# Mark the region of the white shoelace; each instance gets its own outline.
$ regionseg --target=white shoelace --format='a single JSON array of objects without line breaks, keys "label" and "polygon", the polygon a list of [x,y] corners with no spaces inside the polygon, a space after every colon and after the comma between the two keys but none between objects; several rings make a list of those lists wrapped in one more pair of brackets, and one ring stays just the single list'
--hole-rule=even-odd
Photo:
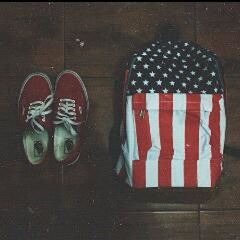
[{"label": "white shoelace", "polygon": [[64,125],[69,132],[73,135],[76,135],[77,133],[73,126],[76,126],[81,124],[81,122],[77,122],[73,120],[76,120],[75,104],[75,100],[64,98],[66,99],[60,99],[59,106],[58,104],[58,109],[56,117],[57,120],[53,123],[57,125],[60,124],[64,124]]},{"label": "white shoelace", "polygon": [[46,118],[44,117],[52,112],[52,109],[48,109],[51,104],[52,104],[53,100],[53,95],[48,95],[44,102],[42,101],[35,101],[29,104],[27,117],[25,121],[27,122],[30,121],[32,128],[38,133],[42,132],[44,129],[37,121],[36,119],[40,116],[42,116],[44,120]]}]

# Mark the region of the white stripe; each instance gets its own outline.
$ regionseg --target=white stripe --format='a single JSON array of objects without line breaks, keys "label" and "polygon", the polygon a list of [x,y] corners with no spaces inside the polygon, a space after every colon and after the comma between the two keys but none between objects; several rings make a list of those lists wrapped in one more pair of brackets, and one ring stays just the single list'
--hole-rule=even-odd
[{"label": "white stripe", "polygon": [[197,163],[197,177],[198,187],[210,187],[211,185],[211,176],[210,172],[211,170],[210,165],[210,161],[212,156],[211,151],[210,139],[211,133],[209,126],[209,117],[213,107],[212,105],[212,101],[213,95],[204,94],[202,95],[201,96],[200,111],[200,115],[199,136],[199,159]]},{"label": "white stripe", "polygon": [[147,94],[146,97],[146,105],[147,109],[151,108],[152,110],[148,111],[149,117],[149,124],[150,128],[151,140],[152,145],[147,154],[146,165],[146,187],[158,187],[158,162],[160,151],[160,145],[159,124],[159,94]]},{"label": "white stripe", "polygon": [[220,149],[222,154],[223,154],[224,146],[225,137],[226,125],[226,115],[225,113],[224,98],[222,94],[222,98],[220,100],[220,141],[221,147]]},{"label": "white stripe", "polygon": [[126,105],[126,134],[127,132],[126,140],[125,144],[122,146],[122,150],[124,154],[127,177],[127,183],[131,186],[133,185],[132,176],[132,164],[133,160],[138,160],[139,158],[137,140],[136,127],[134,114],[132,106],[132,96],[128,96],[127,98]]},{"label": "white stripe", "polygon": [[[172,186],[175,187],[183,187],[184,185],[184,171],[185,149],[185,128],[186,106],[186,94],[173,94],[173,146],[174,152],[171,168],[171,172],[172,172],[171,176]],[[180,109],[182,110],[177,110]]]}]

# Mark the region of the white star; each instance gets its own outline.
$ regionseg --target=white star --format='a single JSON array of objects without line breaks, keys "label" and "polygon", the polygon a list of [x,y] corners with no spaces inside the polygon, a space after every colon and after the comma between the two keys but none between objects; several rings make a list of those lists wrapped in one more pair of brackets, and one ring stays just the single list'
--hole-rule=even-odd
[{"label": "white star", "polygon": [[181,93],[181,92],[178,88],[176,91],[177,93]]},{"label": "white star", "polygon": [[214,76],[216,75],[215,72],[212,72],[211,75]]},{"label": "white star", "polygon": [[206,67],[202,70],[207,71],[208,68]]},{"label": "white star", "polygon": [[167,54],[171,54],[171,51],[169,50],[168,49]]},{"label": "white star", "polygon": [[155,77],[155,73],[153,71],[149,73],[151,77]]},{"label": "white star", "polygon": [[144,85],[148,85],[149,81],[145,80],[143,81]]},{"label": "white star", "polygon": [[195,48],[196,47],[192,47],[191,50],[194,50]]},{"label": "white star", "polygon": [[162,75],[166,78],[169,76],[167,75],[169,74],[165,73]]},{"label": "white star", "polygon": [[175,68],[177,66],[174,64],[171,65]]},{"label": "white star", "polygon": [[142,56],[146,56],[147,54],[148,53],[144,52],[143,51]]},{"label": "white star", "polygon": [[135,85],[136,81],[134,80],[130,82],[132,83],[130,84]]},{"label": "white star", "polygon": [[189,77],[185,78],[189,81],[192,79]]},{"label": "white star", "polygon": [[212,83],[212,81],[207,81],[207,85],[211,85]]},{"label": "white star", "polygon": [[138,93],[141,93],[142,91],[141,87],[140,89],[139,87],[137,90]]},{"label": "white star", "polygon": [[144,64],[144,69],[148,69],[149,65],[148,64]]},{"label": "white star", "polygon": [[185,61],[183,58],[182,63],[186,63],[186,59]]},{"label": "white star", "polygon": [[169,42],[167,43],[171,45],[172,44],[171,41],[167,41]]},{"label": "white star", "polygon": [[217,92],[218,90],[219,89],[215,88],[214,91]]},{"label": "white star", "polygon": [[186,69],[189,67],[186,65],[184,65],[183,68]]},{"label": "white star", "polygon": [[162,68],[158,65],[157,64],[157,69],[161,69]]},{"label": "white star", "polygon": [[138,56],[140,57],[137,57],[138,62],[139,61],[142,61],[142,57]]},{"label": "white star", "polygon": [[178,47],[178,45],[174,45],[174,48],[177,49]]},{"label": "white star", "polygon": [[183,74],[183,72],[184,71],[180,70],[179,73]]},{"label": "white star", "polygon": [[197,54],[200,54],[202,52],[199,50],[198,49]]},{"label": "white star", "polygon": [[203,55],[202,58],[206,58],[206,55]]},{"label": "white star", "polygon": [[189,54],[187,54],[187,58],[188,58],[192,55]]},{"label": "white star", "polygon": [[186,83],[182,83],[182,86],[185,87],[186,87]]},{"label": "white star", "polygon": [[168,57],[164,55],[163,58],[165,59],[169,58]]},{"label": "white star", "polygon": [[161,85],[162,83],[161,79],[160,81],[159,79],[157,82],[157,85]]},{"label": "white star", "polygon": [[179,76],[177,75],[175,75],[176,79],[179,79]]},{"label": "white star", "polygon": [[201,93],[205,94],[207,92],[204,90],[202,90]]},{"label": "white star", "polygon": [[173,80],[172,82],[171,80],[170,85],[174,86],[175,82]]},{"label": "white star", "polygon": [[149,48],[147,48],[146,51],[149,52],[152,50]]},{"label": "white star", "polygon": [[194,88],[198,88],[198,85],[196,84],[194,84]]},{"label": "white star", "polygon": [[198,67],[201,65],[197,62],[195,66]]},{"label": "white star", "polygon": [[195,72],[193,71],[191,71],[191,75],[195,75]]},{"label": "white star", "polygon": [[190,91],[189,90],[189,94],[192,94],[194,92]]},{"label": "white star", "polygon": [[185,46],[189,46],[189,44],[187,42],[183,45]]},{"label": "white star", "polygon": [[208,58],[208,61],[211,62],[212,62],[212,58]]},{"label": "white star", "polygon": [[164,90],[163,88],[163,92],[166,93],[169,91],[165,88]]},{"label": "white star", "polygon": [[142,73],[140,72],[138,72],[137,75],[138,77],[142,77]]},{"label": "white star", "polygon": [[153,54],[154,58],[155,57],[159,56],[157,54]]},{"label": "white star", "polygon": [[172,72],[172,69],[170,68],[167,69],[169,70],[167,71]]},{"label": "white star", "polygon": [[163,51],[160,49],[158,49],[157,52],[161,53]]},{"label": "white star", "polygon": [[152,58],[148,59],[152,62],[155,60]]},{"label": "white star", "polygon": [[149,90],[151,93],[154,93],[155,91],[153,88]]},{"label": "white star", "polygon": [[199,81],[203,80],[203,77],[199,77],[198,79]]},{"label": "white star", "polygon": [[155,47],[157,45],[153,43],[152,46]]},{"label": "white star", "polygon": [[179,56],[180,58],[181,55],[178,51],[177,56]]},{"label": "white star", "polygon": [[176,60],[177,58],[176,57],[172,58]]},{"label": "white star", "polygon": [[137,68],[136,67],[135,63],[134,65],[133,63],[133,69]]}]

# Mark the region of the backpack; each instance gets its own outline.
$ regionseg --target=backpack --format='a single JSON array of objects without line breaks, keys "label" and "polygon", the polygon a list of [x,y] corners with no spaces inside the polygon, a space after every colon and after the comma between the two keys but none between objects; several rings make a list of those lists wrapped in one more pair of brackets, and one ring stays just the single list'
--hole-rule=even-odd
[{"label": "backpack", "polygon": [[127,184],[134,188],[141,188],[182,187],[186,188],[201,187],[214,187],[223,169],[222,164],[226,123],[223,72],[221,64],[216,54],[190,41],[156,41],[140,51],[132,55],[128,61],[123,88],[122,100],[123,110],[121,128],[121,153],[115,168],[115,172],[124,178]]}]

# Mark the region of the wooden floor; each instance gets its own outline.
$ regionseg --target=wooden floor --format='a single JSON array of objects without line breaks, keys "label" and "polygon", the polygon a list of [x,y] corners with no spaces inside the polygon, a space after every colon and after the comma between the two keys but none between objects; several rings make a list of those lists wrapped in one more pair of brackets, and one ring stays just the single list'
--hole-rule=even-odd
[{"label": "wooden floor", "polygon": [[[125,240],[129,239],[194,240],[235,240],[240,239],[240,90],[240,3],[56,3],[0,3],[0,136],[0,240],[48,240],[97,239],[101,240],[114,239]],[[124,64],[128,54],[155,37],[158,26],[163,23],[171,23],[180,30],[181,39],[197,41],[201,45],[215,51],[224,62],[227,91],[227,135],[224,159],[224,174],[217,188],[213,191],[176,189],[170,190],[136,192],[127,188],[110,174],[119,149],[119,141],[117,128],[119,121],[118,96],[119,92],[119,83],[122,79]],[[43,72],[48,74],[54,84],[57,75],[64,69],[72,69],[79,73],[86,85],[90,99],[90,111],[89,122],[85,134],[84,152],[79,162],[71,167],[63,168],[55,163],[54,159],[44,165],[36,167],[31,166],[24,158],[21,142],[21,135],[17,127],[17,100],[20,87],[26,76],[33,72]]]}]

